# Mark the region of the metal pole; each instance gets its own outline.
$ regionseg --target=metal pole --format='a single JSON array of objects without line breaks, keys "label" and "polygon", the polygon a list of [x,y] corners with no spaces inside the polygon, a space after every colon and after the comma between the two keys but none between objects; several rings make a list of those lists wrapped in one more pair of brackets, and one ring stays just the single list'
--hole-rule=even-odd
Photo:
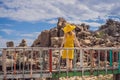
[{"label": "metal pole", "polygon": [[24,73],[25,69],[24,71],[25,62],[25,58],[24,60],[25,56],[25,49],[23,49],[23,80],[25,80],[24,77]]},{"label": "metal pole", "polygon": [[[13,80],[14,76],[14,62],[12,61],[12,67],[11,65],[12,75],[12,80]],[[10,51],[9,49],[9,51],[12,56],[12,60],[15,60],[14,59],[14,55],[15,51]]]},{"label": "metal pole", "polygon": [[33,61],[33,47],[31,53],[31,58],[30,69],[30,77],[32,78],[33,71],[32,70],[33,68],[32,67],[33,63],[32,59]]},{"label": "metal pole", "polygon": [[83,66],[84,59],[83,61],[84,57],[83,59],[84,55],[83,50],[81,48],[82,58],[82,76],[84,76],[84,64]]},{"label": "metal pole", "polygon": [[14,58],[13,56],[14,60],[14,76],[16,73],[16,49],[14,52]]},{"label": "metal pole", "polygon": [[60,54],[61,49],[59,49],[59,60],[58,58],[59,61],[58,66],[59,64],[58,68],[59,72],[58,79],[59,80],[60,76],[60,71],[61,67],[60,69],[61,64],[60,66],[61,56],[61,52]]},{"label": "metal pole", "polygon": [[68,66],[69,68],[68,59],[68,48],[67,50],[66,53],[67,51],[67,56],[66,61],[67,67],[66,70],[67,68],[66,74],[67,72],[67,80],[68,80]]},{"label": "metal pole", "polygon": [[[21,70],[22,65],[21,67],[21,61],[19,59],[19,71],[21,74],[22,68]],[[20,51],[18,55],[19,55],[19,58],[21,58],[21,52],[23,51]]]},{"label": "metal pole", "polygon": [[100,63],[100,50],[98,50],[98,80],[101,80],[99,79],[99,75]]},{"label": "metal pole", "polygon": [[119,60],[118,61],[119,66],[118,64],[119,74],[120,72],[120,51],[119,49],[118,58]]},{"label": "metal pole", "polygon": [[83,64],[83,56],[82,49],[80,49],[80,66],[82,70]]},{"label": "metal pole", "polygon": [[119,73],[118,74],[114,74],[113,76],[113,80],[120,80],[120,49],[118,52],[118,71]]},{"label": "metal pole", "polygon": [[93,50],[90,50],[90,61],[91,63],[90,74],[93,75],[93,69],[94,65],[93,56],[94,55]]},{"label": "metal pole", "polygon": [[76,56],[77,52],[75,48],[74,50],[75,54],[74,55],[75,58],[73,63],[74,65],[74,76],[76,76]]},{"label": "metal pole", "polygon": [[41,62],[42,54],[42,50],[41,48],[39,54],[40,52],[40,61],[39,59],[40,63],[40,77],[42,77],[42,73],[43,69],[42,71],[43,67],[43,58]]},{"label": "metal pole", "polygon": [[105,66],[106,76],[107,74],[107,50],[105,50]]},{"label": "metal pole", "polygon": [[[80,68],[82,71],[83,67],[83,56],[82,49],[80,49]],[[82,74],[82,80],[84,80],[83,75],[83,71]]]},{"label": "metal pole", "polygon": [[2,64],[2,69],[4,73],[4,79],[7,80],[6,78],[7,74],[6,69],[6,52],[7,54],[6,49],[3,49],[2,54],[2,59],[3,63],[2,61],[3,66]]},{"label": "metal pole", "polygon": [[109,51],[110,57],[110,65],[112,68],[113,63],[112,65],[112,57],[113,53],[112,55],[112,50]]},{"label": "metal pole", "polygon": [[50,49],[49,52],[49,72],[52,73],[52,49]]}]

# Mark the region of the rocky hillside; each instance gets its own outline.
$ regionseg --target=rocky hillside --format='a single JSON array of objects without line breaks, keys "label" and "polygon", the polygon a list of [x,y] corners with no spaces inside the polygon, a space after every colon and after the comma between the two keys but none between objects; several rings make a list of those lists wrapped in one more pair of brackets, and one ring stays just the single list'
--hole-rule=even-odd
[{"label": "rocky hillside", "polygon": [[[58,20],[57,27],[55,27],[49,30],[45,30],[41,32],[41,33],[35,41],[34,41],[32,46],[48,47],[59,47],[61,44],[63,37],[64,33],[62,29],[64,27],[66,20],[63,18],[59,18]],[[76,27],[75,31],[77,35],[76,36],[80,39],[78,40],[82,40],[86,37],[90,36],[91,34],[91,32],[87,29],[89,29],[89,25],[84,24],[78,25],[80,24],[72,24],[76,26]],[[87,43],[90,41],[86,41]]]},{"label": "rocky hillside", "polygon": [[120,44],[120,22],[112,20],[113,19],[110,19],[106,21],[106,24],[102,25],[99,29],[99,30],[95,32],[97,32],[102,35],[101,36],[103,39],[105,36],[105,40],[107,38],[108,39],[114,44],[112,45],[116,45]]},{"label": "rocky hillside", "polygon": [[[120,22],[114,21],[110,19],[108,20],[107,20],[105,24],[100,27],[99,30],[95,31],[96,32],[91,32],[89,29],[89,25],[84,24],[84,23],[80,24],[76,24],[70,23],[76,26],[75,33],[76,31],[76,35],[82,46],[89,47],[113,47],[117,45],[120,45]],[[63,18],[59,18],[58,20],[57,27],[55,27],[49,30],[45,30],[41,32],[41,33],[38,37],[33,43],[32,46],[37,47],[35,46],[44,47],[59,47],[61,43],[63,38],[63,34],[64,34],[62,30],[62,29],[64,26],[65,22],[68,22]]]}]

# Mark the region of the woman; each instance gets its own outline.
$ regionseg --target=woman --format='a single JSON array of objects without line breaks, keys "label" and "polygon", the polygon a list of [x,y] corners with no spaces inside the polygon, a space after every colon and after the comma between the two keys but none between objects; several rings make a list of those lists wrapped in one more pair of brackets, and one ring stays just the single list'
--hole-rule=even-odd
[{"label": "woman", "polygon": [[[74,42],[76,41],[78,46],[80,47],[79,41],[78,41],[74,32],[73,31],[75,28],[75,26],[68,24],[67,23],[63,29],[64,33],[64,37],[61,45],[62,48],[64,45],[64,48],[74,48]],[[72,68],[72,61],[74,57],[74,49],[65,49],[67,50],[63,50],[62,55],[62,59],[66,59],[67,69],[71,70]],[[68,67],[68,65],[69,65],[69,66]]]}]

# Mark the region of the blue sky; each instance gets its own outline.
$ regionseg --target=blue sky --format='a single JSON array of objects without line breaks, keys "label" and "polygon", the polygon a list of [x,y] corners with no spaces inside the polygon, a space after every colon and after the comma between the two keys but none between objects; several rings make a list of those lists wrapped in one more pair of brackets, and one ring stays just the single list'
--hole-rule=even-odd
[{"label": "blue sky", "polygon": [[14,41],[16,46],[20,43],[22,39],[26,39],[28,46],[29,44],[30,46],[40,33],[40,32],[44,30],[48,30],[51,28],[56,27],[58,17],[62,17],[66,19],[69,22],[78,24],[85,23],[89,25],[90,25],[91,28],[89,29],[94,30],[101,26],[99,25],[105,24],[106,20],[110,18],[117,21],[120,21],[120,4],[119,6],[120,0],[79,0],[0,0],[0,47],[5,47],[7,41]]}]

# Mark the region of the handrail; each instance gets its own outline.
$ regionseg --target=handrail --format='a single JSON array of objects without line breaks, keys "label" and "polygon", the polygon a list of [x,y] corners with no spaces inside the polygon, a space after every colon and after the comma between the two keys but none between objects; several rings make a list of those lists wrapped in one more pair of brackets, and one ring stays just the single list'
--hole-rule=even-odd
[{"label": "handrail", "polygon": [[[81,76],[82,76],[89,73],[90,72],[91,75],[95,75],[94,70],[98,70],[97,73],[98,75],[101,74],[99,70],[105,70],[105,74],[107,74],[110,72],[110,68],[112,71],[114,75],[114,68],[116,72],[115,73],[120,73],[120,47],[105,47],[99,48],[91,47],[81,48],[77,47],[71,48],[62,48],[44,47],[9,47],[7,48],[0,48],[0,50],[2,53],[3,58],[2,60],[4,61],[3,64],[4,77],[6,77],[6,76],[10,70],[8,70],[8,64],[7,66],[8,57],[12,57],[8,60],[11,60],[10,66],[13,71],[14,72],[10,72],[13,73],[15,76],[22,73],[23,77],[26,77],[25,74],[29,74],[29,77],[34,77],[35,75],[33,74],[38,73],[39,73],[39,77],[40,77],[44,76],[41,74],[53,74],[54,76],[54,72],[57,71],[59,72],[59,75],[61,75],[62,70],[68,74],[65,76],[69,76],[69,72],[66,68],[64,69],[60,68],[62,67],[60,62],[61,58],[61,51],[63,50],[67,50],[67,53],[69,49],[70,50],[75,50],[75,59],[73,60],[74,64],[73,70],[74,72],[73,76],[74,75],[78,75],[77,73],[79,71],[81,71],[81,74],[78,74]],[[113,57],[114,53],[113,50],[117,51],[117,55],[116,56],[118,57],[117,61],[115,61]],[[58,65],[56,67],[53,62],[56,60],[56,62],[58,58],[58,63],[54,63]],[[114,62],[117,62],[115,68],[114,65],[115,63]],[[106,59],[101,59],[102,57],[102,56]],[[57,52],[53,52],[56,50],[58,50]],[[85,71],[90,71],[88,73]],[[95,56],[95,55],[97,55],[96,59]],[[86,57],[86,61],[85,63],[85,59]],[[20,59],[17,58],[20,57]],[[75,61],[79,60],[78,61],[78,62]],[[108,61],[109,63],[109,64],[107,63]],[[116,71],[117,69],[119,71]],[[84,52],[86,51],[87,53]],[[68,55],[68,53],[66,54]],[[17,62],[18,60],[18,64]],[[94,52],[95,51],[97,52]],[[36,65],[38,66],[35,66]],[[86,65],[88,66],[85,66]]]},{"label": "handrail", "polygon": [[[50,47],[2,47],[4,48],[0,47],[0,49],[36,49],[40,48],[45,49],[73,49],[73,48],[62,48],[56,47],[58,48]],[[120,47],[84,47],[86,48],[82,47],[81,48],[77,47],[74,47],[75,50],[76,49],[120,49]]]}]

